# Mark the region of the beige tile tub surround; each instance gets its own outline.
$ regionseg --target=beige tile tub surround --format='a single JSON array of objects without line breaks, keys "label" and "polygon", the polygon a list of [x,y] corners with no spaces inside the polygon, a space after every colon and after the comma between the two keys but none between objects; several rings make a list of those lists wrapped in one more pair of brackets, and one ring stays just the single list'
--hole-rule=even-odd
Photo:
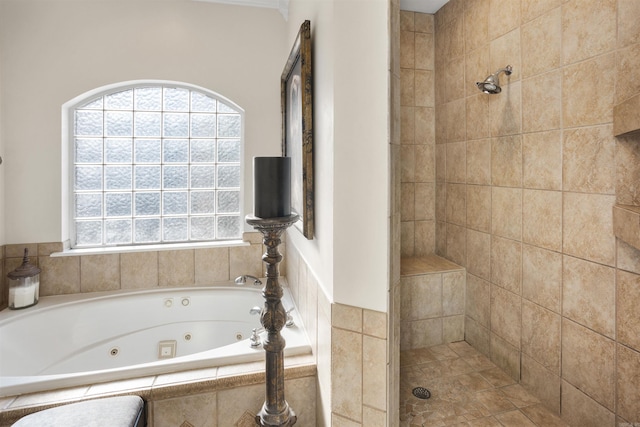
[{"label": "beige tile tub surround", "polygon": [[121,285],[122,289],[142,289],[155,287],[158,283],[158,272],[159,268],[158,261],[158,252],[137,252],[135,253],[120,254]]},{"label": "beige tile tub surround", "polygon": [[[210,284],[214,282],[226,282],[241,274],[263,276],[263,264],[261,257],[264,250],[259,233],[246,233],[244,237],[250,245],[239,247],[124,253],[119,254],[51,257],[51,253],[63,251],[63,243],[18,244],[2,247],[2,269],[13,269],[21,263],[24,247],[28,247],[35,263],[41,268],[41,295],[50,295],[118,289],[147,289],[162,286],[189,286]],[[249,364],[127,380],[38,394],[0,399],[0,426],[7,426],[21,416],[41,408],[82,399],[122,394],[139,394],[149,402],[150,426],[198,425],[207,426],[236,425],[247,411],[257,414],[264,400],[264,363]],[[285,359],[286,371],[287,399],[298,415],[299,421],[316,426],[316,357],[305,356]],[[244,396],[245,405],[238,405],[238,395]],[[7,294],[6,280],[2,280],[4,287],[3,297]],[[317,348],[318,337],[314,334],[312,340]],[[308,326],[315,324],[307,318],[304,323]],[[372,319],[372,325],[379,325],[379,319]],[[282,268],[286,269],[287,263],[283,261]],[[285,247],[281,245],[281,252],[286,252]]]},{"label": "beige tile tub surround", "polygon": [[107,255],[91,255],[80,257],[80,274],[81,292],[85,292],[108,291],[121,289],[120,274],[120,254],[109,254]]},{"label": "beige tile tub surround", "polygon": [[[46,256],[38,258],[38,265],[41,269],[40,284],[40,295],[45,296],[50,295],[69,294],[81,292],[80,257],[52,257]],[[8,258],[5,262],[10,262]]]},{"label": "beige tile tub surround", "polygon": [[[117,254],[62,256],[49,256],[53,253],[63,251],[63,243],[10,244],[4,247],[4,255],[2,259],[2,268],[8,272],[19,266],[22,261],[24,247],[29,248],[30,261],[41,268],[40,283],[40,295],[45,296],[53,295],[126,289],[148,289],[164,287],[208,285],[217,282],[227,282],[242,274],[248,274],[260,277],[264,275],[264,264],[261,259],[264,250],[259,233],[245,233],[243,240],[250,244],[245,246],[157,251],[124,252]],[[6,275],[3,275],[3,298],[7,299],[8,287]],[[280,251],[286,253],[286,245],[282,245]],[[286,261],[282,261],[281,268],[286,268]]]},{"label": "beige tile tub surround", "polygon": [[[113,382],[6,398],[0,399],[0,427],[7,427],[24,415],[50,407],[82,400],[112,396],[133,394],[141,396],[147,403],[148,426],[167,427],[192,425],[205,427],[232,426],[241,420],[245,411],[254,414],[259,411],[265,398],[263,361],[225,367],[209,368]],[[300,425],[316,425],[316,367],[311,355],[286,358],[285,363],[285,384],[287,401],[296,412]]]}]

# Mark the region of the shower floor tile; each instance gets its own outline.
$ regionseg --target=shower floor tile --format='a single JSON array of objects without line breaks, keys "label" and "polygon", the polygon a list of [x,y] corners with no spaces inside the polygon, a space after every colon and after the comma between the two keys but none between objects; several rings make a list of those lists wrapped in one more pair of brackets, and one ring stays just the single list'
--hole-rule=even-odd
[{"label": "shower floor tile", "polygon": [[[540,402],[495,365],[487,358],[464,341],[423,349],[401,352],[400,399],[400,427],[444,427],[449,426],[466,427],[568,427],[561,419],[545,408]],[[414,396],[412,392],[415,387],[426,387],[431,393],[431,397],[425,400]]]}]

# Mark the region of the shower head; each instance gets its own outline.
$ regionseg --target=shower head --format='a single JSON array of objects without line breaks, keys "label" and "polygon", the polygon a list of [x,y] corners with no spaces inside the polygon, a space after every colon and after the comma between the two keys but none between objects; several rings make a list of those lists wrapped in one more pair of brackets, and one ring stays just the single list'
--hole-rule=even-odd
[{"label": "shower head", "polygon": [[489,94],[496,94],[501,92],[501,88],[499,82],[499,74],[503,71],[506,75],[510,75],[512,72],[512,68],[509,64],[505,67],[488,76],[484,81],[476,83],[477,87],[483,92]]}]

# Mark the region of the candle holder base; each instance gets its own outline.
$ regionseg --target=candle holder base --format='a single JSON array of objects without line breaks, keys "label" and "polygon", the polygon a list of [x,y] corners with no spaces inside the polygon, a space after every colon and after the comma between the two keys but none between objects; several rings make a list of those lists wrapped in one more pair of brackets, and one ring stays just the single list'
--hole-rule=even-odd
[{"label": "candle holder base", "polygon": [[255,418],[256,425],[263,427],[289,427],[294,425],[297,421],[297,417],[292,409],[287,406],[286,410],[280,414],[268,414],[264,405],[262,409]]},{"label": "candle holder base", "polygon": [[284,385],[284,355],[285,341],[280,333],[286,322],[286,312],[281,301],[283,291],[278,279],[279,275],[278,265],[283,258],[278,250],[283,232],[298,220],[298,215],[294,214],[285,217],[269,218],[261,218],[250,215],[246,217],[247,223],[262,233],[266,251],[261,258],[267,265],[266,283],[262,291],[265,302],[260,321],[267,332],[267,337],[263,345],[265,352],[265,376],[266,396],[265,401],[261,410],[255,419],[257,425],[267,427],[281,426],[285,427],[292,426],[297,422],[297,417],[285,400]]}]

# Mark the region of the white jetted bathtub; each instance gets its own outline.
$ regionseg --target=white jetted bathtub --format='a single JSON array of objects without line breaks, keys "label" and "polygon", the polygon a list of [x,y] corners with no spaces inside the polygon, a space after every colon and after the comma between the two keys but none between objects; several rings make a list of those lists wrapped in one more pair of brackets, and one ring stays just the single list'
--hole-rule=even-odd
[{"label": "white jetted bathtub", "polygon": [[[179,371],[264,360],[264,349],[250,346],[251,329],[260,327],[259,315],[249,313],[253,307],[263,307],[264,303],[260,288],[249,285],[242,286],[221,286],[177,288],[137,291],[123,291],[48,297],[42,297],[37,305],[23,310],[4,310],[0,312],[0,396],[5,396]],[[292,310],[294,326],[283,328],[282,334],[286,341],[285,355],[306,354],[312,352],[297,310]],[[285,310],[293,308],[292,300],[286,289],[282,300]]]}]

